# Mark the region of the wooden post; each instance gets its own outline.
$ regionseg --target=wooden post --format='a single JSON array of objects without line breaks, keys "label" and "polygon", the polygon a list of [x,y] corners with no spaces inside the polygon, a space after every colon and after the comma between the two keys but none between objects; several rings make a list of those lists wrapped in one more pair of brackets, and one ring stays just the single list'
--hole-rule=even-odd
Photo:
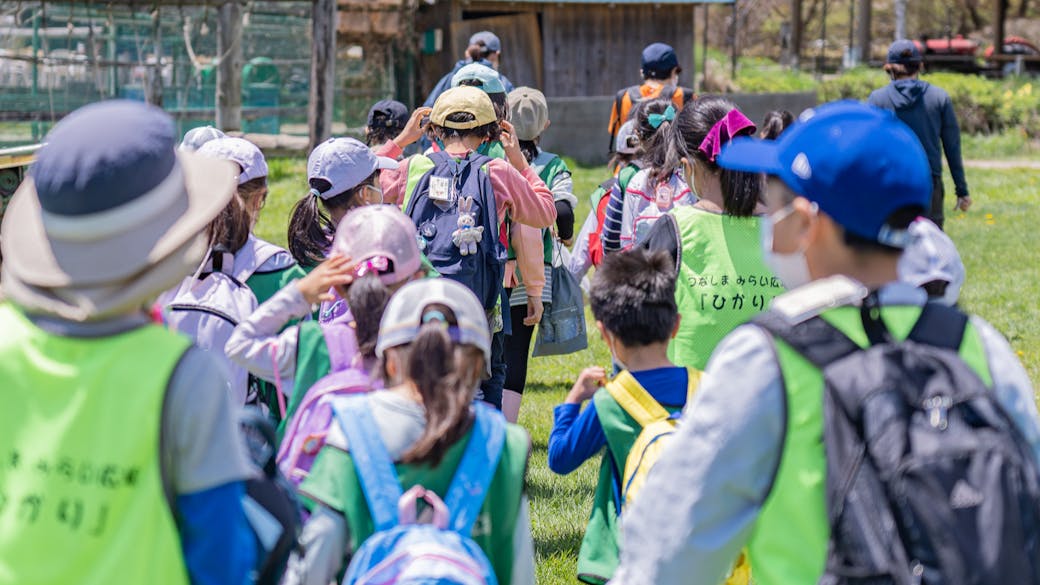
[{"label": "wooden post", "polygon": [[221,58],[217,65],[216,88],[216,124],[218,128],[225,131],[242,129],[242,71],[244,64],[243,51],[241,43],[243,23],[241,7],[237,0],[229,0],[220,6],[218,10],[217,43],[217,55]]},{"label": "wooden post", "polygon": [[794,69],[798,69],[800,65],[801,50],[803,42],[802,0],[791,0],[791,35],[788,59],[788,65]]},{"label": "wooden post", "polygon": [[706,91],[708,81],[707,74],[707,59],[708,47],[709,25],[709,3],[705,3],[703,6],[702,31],[701,71],[701,84],[697,91],[702,92]]},{"label": "wooden post", "polygon": [[312,18],[312,46],[309,107],[308,112],[309,138],[309,146],[311,150],[331,135],[333,115],[337,17],[336,0],[314,0]]},{"label": "wooden post", "polygon": [[737,43],[738,25],[737,21],[738,17],[737,0],[732,3],[730,30],[729,29],[731,55],[730,72],[730,79],[736,80],[737,70],[738,50]]},{"label": "wooden post", "polygon": [[857,0],[859,7],[858,11],[860,16],[857,26],[857,45],[860,47],[862,63],[869,65],[871,57],[871,26],[872,22],[871,9],[871,0]]},{"label": "wooden post", "polygon": [[162,54],[161,17],[160,8],[157,6],[151,14],[152,34],[155,61],[153,70],[146,78],[144,91],[146,102],[159,107],[163,106]]},{"label": "wooden post", "polygon": [[1005,36],[1005,24],[1008,0],[996,0],[995,4],[994,27],[994,49],[993,54],[998,55],[1002,54]]}]

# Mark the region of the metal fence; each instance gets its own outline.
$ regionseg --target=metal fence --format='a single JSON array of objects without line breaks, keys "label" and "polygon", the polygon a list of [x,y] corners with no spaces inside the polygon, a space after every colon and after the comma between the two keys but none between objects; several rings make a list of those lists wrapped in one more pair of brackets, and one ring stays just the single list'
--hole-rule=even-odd
[{"label": "metal fence", "polygon": [[[217,3],[185,6],[160,4],[145,9],[141,2],[90,1],[65,2],[0,0],[0,146],[38,141],[54,121],[86,103],[113,98],[144,100],[159,104],[177,119],[181,131],[214,122],[217,65],[222,56],[217,51]],[[245,4],[241,36],[232,42],[241,44],[245,63],[242,74],[243,132],[306,134],[311,52],[311,16],[309,3],[253,0]],[[337,52],[335,119],[339,133],[356,132],[363,124],[368,105],[394,92],[391,48],[379,45],[341,44]]]}]

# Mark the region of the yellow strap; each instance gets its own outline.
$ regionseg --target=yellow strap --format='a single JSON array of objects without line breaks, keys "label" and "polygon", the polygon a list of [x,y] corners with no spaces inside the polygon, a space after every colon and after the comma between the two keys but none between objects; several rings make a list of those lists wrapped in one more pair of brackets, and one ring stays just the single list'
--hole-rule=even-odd
[{"label": "yellow strap", "polygon": [[[666,420],[670,417],[670,413],[655,400],[646,389],[641,386],[631,373],[626,370],[620,373],[610,382],[606,386],[608,393],[618,402],[621,407],[643,427],[653,423]],[[693,368],[688,368],[688,381],[687,400],[692,399],[701,378],[702,372]]]}]

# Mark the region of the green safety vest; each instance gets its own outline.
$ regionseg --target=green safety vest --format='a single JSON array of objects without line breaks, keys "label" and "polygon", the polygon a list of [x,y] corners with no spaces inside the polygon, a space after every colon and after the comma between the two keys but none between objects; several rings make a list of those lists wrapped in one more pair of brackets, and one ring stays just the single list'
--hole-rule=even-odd
[{"label": "green safety vest", "polygon": [[[508,424],[506,430],[506,438],[499,464],[488,490],[485,502],[473,530],[473,539],[487,556],[500,584],[507,585],[512,581],[514,541],[530,448],[530,439],[525,430],[516,425]],[[351,540],[347,548],[352,552],[357,550],[363,542],[376,531],[350,454],[327,444],[319,453],[309,475],[299,487],[303,495],[345,515]],[[439,465],[434,469],[425,464],[395,464],[403,492],[420,483],[443,499],[465,450],[471,432],[467,434],[449,449]]]},{"label": "green safety vest", "polygon": [[735,328],[768,307],[772,298],[784,292],[781,283],[764,263],[760,240],[760,218],[713,213],[691,206],[680,206],[671,211],[678,225],[680,244],[680,265],[676,285],[676,302],[682,318],[678,332],[669,347],[668,356],[674,364],[704,370],[711,354],[719,342]]},{"label": "green safety vest", "polygon": [[292,419],[307,391],[319,380],[331,372],[331,364],[328,347],[320,324],[315,320],[307,320],[298,323],[295,376],[286,407],[286,416],[280,421],[277,434],[280,441],[287,425]]},{"label": "green safety vest", "polygon": [[[602,458],[592,509],[579,552],[577,568],[579,581],[596,585],[606,583],[613,575],[619,563],[620,530],[618,501],[614,494],[619,493],[620,474],[624,472],[627,457],[643,427],[604,388],[600,388],[593,396],[597,416],[605,434],[607,446]],[[681,410],[684,405],[661,405],[671,413]]]},{"label": "green safety vest", "polygon": [[170,376],[190,344],[189,340],[152,324],[110,337],[76,338],[53,335],[40,329],[10,304],[0,304],[0,374],[4,396],[0,421],[0,584],[21,585],[68,583],[106,585],[114,583],[189,583],[174,517],[165,493],[161,475],[160,432],[163,404]]},{"label": "green safety vest", "polygon": [[[827,547],[830,536],[826,502],[826,458],[823,437],[824,427],[823,400],[824,386],[822,372],[782,341],[774,340],[786,398],[786,421],[783,448],[771,491],[765,501],[756,522],[748,548],[754,582],[763,585],[782,585],[818,582],[825,568]],[[859,308],[847,306],[825,311],[821,316],[861,347],[870,346],[863,328]],[[969,322],[959,354],[989,387],[992,383],[984,348],[977,331]],[[921,306],[889,306],[882,308],[882,316],[894,339],[903,340],[908,336],[921,312]]]}]

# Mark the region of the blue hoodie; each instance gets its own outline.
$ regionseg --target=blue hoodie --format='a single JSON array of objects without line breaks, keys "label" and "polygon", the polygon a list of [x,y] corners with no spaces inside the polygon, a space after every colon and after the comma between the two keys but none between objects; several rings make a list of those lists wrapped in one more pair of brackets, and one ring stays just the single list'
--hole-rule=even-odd
[{"label": "blue hoodie", "polygon": [[956,196],[968,196],[960,147],[960,132],[951,99],[946,91],[918,79],[899,79],[871,93],[867,103],[873,106],[893,111],[899,119],[912,129],[919,139],[927,155],[933,176],[942,177],[942,156],[943,150],[955,185]]},{"label": "blue hoodie", "polygon": [[[451,87],[451,81],[453,76],[463,67],[474,62],[469,60],[459,60],[456,64],[451,72],[442,77],[423,104],[426,107],[433,107],[436,100],[442,93]],[[513,84],[503,75],[500,72],[499,77],[507,93],[511,92],[514,88]],[[494,69],[494,66],[488,61],[483,59],[476,62]]]}]

